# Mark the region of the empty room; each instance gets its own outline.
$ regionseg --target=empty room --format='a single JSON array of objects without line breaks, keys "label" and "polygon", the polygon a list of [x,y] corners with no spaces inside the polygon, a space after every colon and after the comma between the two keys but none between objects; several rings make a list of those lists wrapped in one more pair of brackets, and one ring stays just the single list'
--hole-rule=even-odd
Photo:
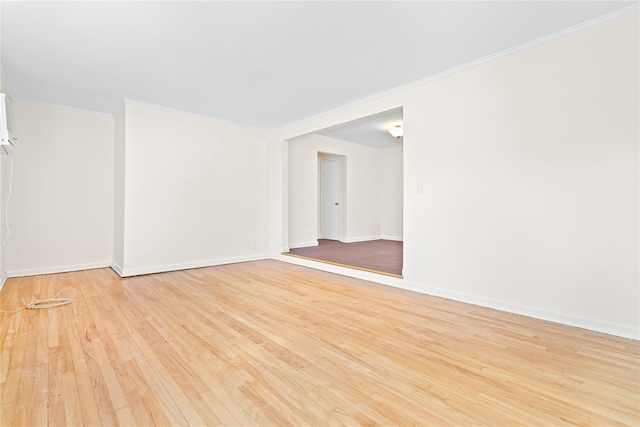
[{"label": "empty room", "polygon": [[28,1],[1,1],[0,14],[0,426],[100,426],[481,426],[640,425],[640,3],[636,1],[255,1]]}]

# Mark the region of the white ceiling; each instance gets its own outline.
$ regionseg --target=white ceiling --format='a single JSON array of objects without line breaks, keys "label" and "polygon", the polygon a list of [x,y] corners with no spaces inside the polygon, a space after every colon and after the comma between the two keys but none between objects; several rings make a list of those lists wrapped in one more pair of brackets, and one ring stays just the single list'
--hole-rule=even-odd
[{"label": "white ceiling", "polygon": [[16,2],[0,1],[3,79],[9,83],[13,96],[113,114],[125,98],[270,130],[408,84],[633,5],[638,2],[595,1],[397,2],[267,2],[168,2],[164,1],[112,2],[77,1],[73,2]]},{"label": "white ceiling", "polygon": [[386,148],[395,147],[402,144],[402,139],[398,139],[392,136],[387,130],[397,125],[403,125],[403,113],[402,108],[398,108],[345,123],[315,132],[321,135],[376,148]]}]

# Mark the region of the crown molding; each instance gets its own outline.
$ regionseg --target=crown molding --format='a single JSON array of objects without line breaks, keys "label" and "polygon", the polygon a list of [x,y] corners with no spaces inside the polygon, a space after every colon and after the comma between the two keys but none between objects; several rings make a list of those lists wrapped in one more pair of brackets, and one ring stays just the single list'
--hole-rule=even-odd
[{"label": "crown molding", "polygon": [[542,37],[518,45],[464,64],[388,90],[360,99],[303,119],[268,130],[272,132],[279,132],[284,131],[288,128],[303,124],[306,122],[329,116],[335,113],[359,106],[387,97],[394,95],[425,84],[457,73],[479,65],[493,61],[551,41],[596,25],[614,20],[631,14],[640,10],[640,2],[621,9],[584,22]]},{"label": "crown molding", "polygon": [[135,105],[158,110],[170,113],[178,114],[191,117],[214,122],[225,125],[237,127],[257,132],[266,132],[267,129],[252,126],[236,122],[225,120],[210,116],[203,115],[191,112],[158,105],[128,98],[121,98],[124,105],[128,104]]}]

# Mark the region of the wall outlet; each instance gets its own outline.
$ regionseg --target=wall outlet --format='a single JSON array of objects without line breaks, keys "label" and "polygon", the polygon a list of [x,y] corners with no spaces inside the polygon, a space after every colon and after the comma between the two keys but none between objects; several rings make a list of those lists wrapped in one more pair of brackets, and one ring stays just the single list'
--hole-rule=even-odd
[{"label": "wall outlet", "polygon": [[422,194],[423,192],[423,184],[422,182],[418,182],[416,185],[416,194]]}]

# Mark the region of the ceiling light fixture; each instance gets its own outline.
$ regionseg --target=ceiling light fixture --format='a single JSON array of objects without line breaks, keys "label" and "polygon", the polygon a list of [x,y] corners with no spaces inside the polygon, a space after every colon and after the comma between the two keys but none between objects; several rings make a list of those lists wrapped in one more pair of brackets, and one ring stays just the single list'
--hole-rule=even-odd
[{"label": "ceiling light fixture", "polygon": [[394,128],[388,129],[388,132],[394,137],[399,139],[399,138],[403,137],[403,129],[402,125],[396,125]]}]

